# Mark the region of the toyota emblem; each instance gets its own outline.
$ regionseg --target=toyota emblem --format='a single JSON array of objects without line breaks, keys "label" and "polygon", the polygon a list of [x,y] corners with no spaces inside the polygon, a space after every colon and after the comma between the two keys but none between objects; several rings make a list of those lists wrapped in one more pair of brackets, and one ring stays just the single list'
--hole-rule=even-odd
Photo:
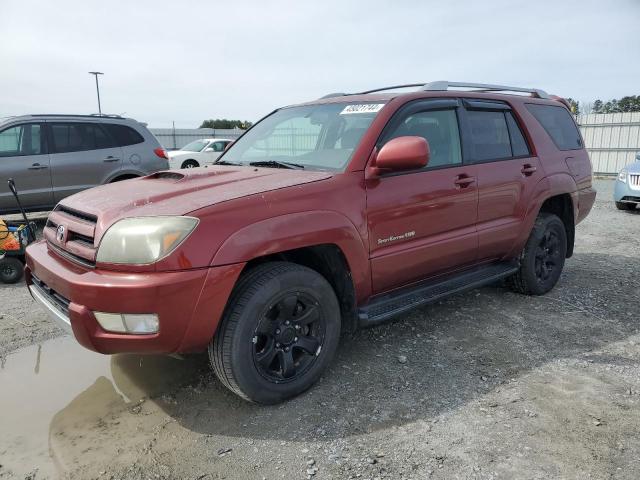
[{"label": "toyota emblem", "polygon": [[65,228],[63,225],[59,225],[56,232],[56,240],[57,238],[58,242],[62,243],[64,242],[65,234]]}]

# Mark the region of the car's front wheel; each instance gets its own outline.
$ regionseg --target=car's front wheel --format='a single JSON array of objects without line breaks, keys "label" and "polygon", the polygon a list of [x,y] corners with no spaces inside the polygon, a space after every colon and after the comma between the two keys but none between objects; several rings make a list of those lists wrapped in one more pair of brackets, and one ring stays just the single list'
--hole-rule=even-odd
[{"label": "car's front wheel", "polygon": [[214,372],[225,386],[245,399],[262,404],[275,404],[297,395],[309,388],[316,382],[333,357],[339,341],[341,319],[339,305],[334,290],[324,277],[310,268],[286,262],[270,262],[257,266],[243,275],[231,296],[219,328],[209,347],[209,356]]},{"label": "car's front wheel", "polygon": [[185,169],[186,168],[195,168],[199,167],[199,163],[197,161],[193,160],[187,160],[182,163],[181,168]]},{"label": "car's front wheel", "polygon": [[530,295],[541,295],[546,293],[554,287],[559,279],[565,262],[567,247],[567,236],[564,224],[558,216],[543,211],[537,218],[529,238],[520,256],[520,269],[509,279],[511,287],[517,292]]}]

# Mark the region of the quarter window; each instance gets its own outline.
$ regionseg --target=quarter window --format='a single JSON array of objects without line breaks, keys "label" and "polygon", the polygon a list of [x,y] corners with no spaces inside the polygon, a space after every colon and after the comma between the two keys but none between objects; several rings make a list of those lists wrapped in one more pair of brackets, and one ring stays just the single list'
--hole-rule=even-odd
[{"label": "quarter window", "polygon": [[44,140],[42,133],[42,129],[40,124],[25,124],[6,129],[0,133],[0,157],[36,155],[45,153]]},{"label": "quarter window", "polygon": [[144,138],[136,131],[132,128],[125,125],[114,124],[108,123],[104,123],[103,126],[117,143],[118,146],[127,146],[142,143],[144,142]]},{"label": "quarter window", "polygon": [[573,150],[583,148],[583,143],[575,123],[571,117],[570,113],[563,106],[557,106],[537,104],[526,104],[527,108],[539,122],[552,139],[559,150]]},{"label": "quarter window", "polygon": [[461,164],[462,160],[457,116],[454,110],[435,110],[415,113],[407,116],[386,140],[404,136],[419,136],[425,138],[429,144],[430,152],[430,158],[427,168]]},{"label": "quarter window", "polygon": [[523,134],[514,117],[512,112],[506,112],[505,114],[510,135],[512,149],[514,157],[518,157],[529,156],[530,152],[527,144]]}]

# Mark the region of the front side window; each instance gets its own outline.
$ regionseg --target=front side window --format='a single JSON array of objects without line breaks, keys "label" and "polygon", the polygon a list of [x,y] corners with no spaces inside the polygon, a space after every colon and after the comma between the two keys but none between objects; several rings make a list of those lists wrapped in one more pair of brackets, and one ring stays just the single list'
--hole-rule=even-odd
[{"label": "front side window", "polygon": [[283,162],[294,163],[305,168],[323,170],[344,170],[360,141],[384,103],[337,103],[335,104],[311,105],[286,108],[277,111],[257,124],[235,142],[233,146],[220,158],[221,162],[248,164],[256,162]]},{"label": "front side window", "polygon": [[503,111],[475,110],[468,110],[467,115],[469,125],[471,141],[473,146],[475,161],[481,161],[503,159],[512,157],[512,152],[510,142],[509,132]]},{"label": "front side window", "polygon": [[573,150],[583,148],[582,140],[576,125],[567,109],[561,106],[546,105],[538,104],[527,104],[526,107],[533,115],[549,135],[559,150]]},{"label": "front side window", "polygon": [[462,161],[458,124],[455,110],[436,110],[415,113],[406,117],[385,141],[402,136],[419,136],[425,138],[429,145],[430,157],[427,168],[435,167],[460,165]]},{"label": "front side window", "polygon": [[11,127],[0,132],[0,157],[34,155],[38,155],[44,153],[43,138],[41,125],[37,124],[25,124]]},{"label": "front side window", "polygon": [[211,146],[214,152],[220,152],[224,151],[225,143],[226,142],[214,142]]}]

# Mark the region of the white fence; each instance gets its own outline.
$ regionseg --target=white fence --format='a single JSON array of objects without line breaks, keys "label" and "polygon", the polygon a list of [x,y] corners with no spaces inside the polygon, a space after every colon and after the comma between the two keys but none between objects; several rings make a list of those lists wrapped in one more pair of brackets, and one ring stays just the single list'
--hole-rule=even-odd
[{"label": "white fence", "polygon": [[195,129],[183,129],[161,128],[148,128],[154,135],[165,149],[171,150],[180,148],[195,140],[206,138],[225,138],[234,139],[240,136],[244,131],[240,129],[213,129],[209,128]]},{"label": "white fence", "polygon": [[626,165],[634,161],[636,153],[640,153],[640,112],[632,113],[596,114],[579,115],[577,120],[593,165],[593,172],[603,174],[615,174]]}]

